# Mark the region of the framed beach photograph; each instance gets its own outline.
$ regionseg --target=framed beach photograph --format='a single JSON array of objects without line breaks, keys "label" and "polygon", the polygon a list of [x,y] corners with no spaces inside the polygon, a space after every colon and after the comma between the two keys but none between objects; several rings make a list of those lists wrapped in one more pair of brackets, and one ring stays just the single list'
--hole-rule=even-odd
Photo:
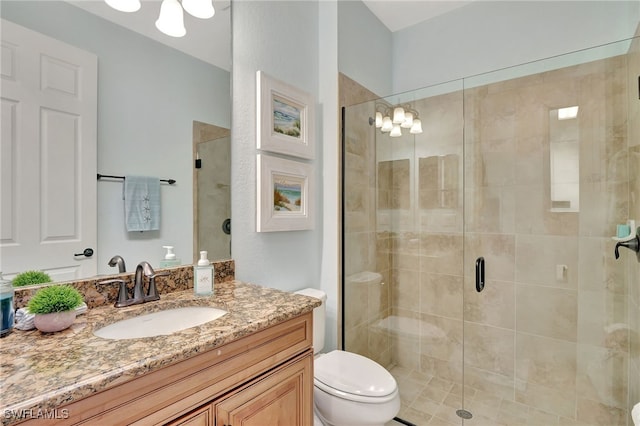
[{"label": "framed beach photograph", "polygon": [[314,225],[313,214],[314,185],[313,172],[313,166],[310,164],[262,154],[257,154],[257,232],[290,231],[312,229]]},{"label": "framed beach photograph", "polygon": [[313,140],[314,133],[313,104],[311,95],[288,84],[270,77],[261,71],[257,71],[257,121],[258,125],[257,138],[257,149],[309,159],[314,159],[315,151]]}]

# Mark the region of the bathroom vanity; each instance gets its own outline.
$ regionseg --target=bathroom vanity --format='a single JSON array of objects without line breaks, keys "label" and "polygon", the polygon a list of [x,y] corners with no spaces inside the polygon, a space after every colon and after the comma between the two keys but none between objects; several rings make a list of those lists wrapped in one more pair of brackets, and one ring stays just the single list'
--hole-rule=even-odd
[{"label": "bathroom vanity", "polygon": [[[309,425],[313,423],[313,380],[312,309],[321,303],[316,299],[234,281],[217,284],[214,296],[207,298],[194,297],[191,290],[164,295],[161,301],[120,309],[109,307],[96,308],[77,318],[72,328],[60,333],[46,335],[37,331],[25,332],[16,331],[2,341],[0,353],[2,387],[1,406],[4,424],[136,424],[203,425],[272,424]],[[228,313],[217,320],[168,335],[137,339],[115,340],[96,337],[92,332],[106,324],[150,312],[182,306],[211,306],[225,309]]]}]

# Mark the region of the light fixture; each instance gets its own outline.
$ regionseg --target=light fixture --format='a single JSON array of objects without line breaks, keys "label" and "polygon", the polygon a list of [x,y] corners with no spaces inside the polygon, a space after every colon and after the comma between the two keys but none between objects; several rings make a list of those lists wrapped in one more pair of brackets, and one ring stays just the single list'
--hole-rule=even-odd
[{"label": "light fixture", "polygon": [[215,11],[211,0],[182,0],[182,7],[191,15],[198,18],[203,19],[207,19],[213,17],[215,13]]},{"label": "light fixture", "polygon": [[[174,37],[181,37],[186,34],[186,30],[184,26],[184,16],[183,9],[193,16],[202,19],[207,19],[214,16],[215,10],[211,0],[182,0],[182,4],[177,0],[163,0],[160,7],[160,14],[155,24],[157,29],[167,35]],[[105,0],[106,4],[119,11],[126,12],[134,12],[140,9],[141,5],[140,0]]]},{"label": "light fixture", "polygon": [[404,119],[400,126],[403,128],[411,128],[413,125],[414,117],[412,112],[408,111],[404,113]]},{"label": "light fixture", "polygon": [[419,134],[423,132],[422,128],[421,121],[418,117],[418,112],[409,105],[398,105],[394,106],[384,103],[380,103],[376,105],[375,118],[369,118],[369,124],[379,128],[381,132],[385,133],[389,132],[391,137],[398,137],[402,136],[402,128],[410,129],[408,133],[415,134]]},{"label": "light fixture", "polygon": [[382,126],[382,119],[383,121],[382,113],[380,112],[376,112],[375,117],[375,124],[376,128],[381,128]]},{"label": "light fixture", "polygon": [[183,10],[178,0],[163,0],[161,6],[159,17],[155,24],[158,29],[165,34],[174,37],[181,37],[186,34],[186,30],[184,26],[183,15]]},{"label": "light fixture", "polygon": [[140,9],[141,5],[140,0],[105,0],[106,4],[119,11],[124,12],[134,12]]},{"label": "light fixture", "polygon": [[393,123],[396,124],[400,124],[404,122],[405,116],[405,112],[403,108],[401,107],[395,107],[393,111]]},{"label": "light fixture", "polygon": [[382,132],[389,132],[392,130],[393,126],[393,124],[390,117],[387,116],[382,119],[381,133]]},{"label": "light fixture", "polygon": [[422,128],[421,121],[420,119],[415,119],[414,118],[413,123],[410,129],[410,133],[413,134],[419,134],[423,132]]}]

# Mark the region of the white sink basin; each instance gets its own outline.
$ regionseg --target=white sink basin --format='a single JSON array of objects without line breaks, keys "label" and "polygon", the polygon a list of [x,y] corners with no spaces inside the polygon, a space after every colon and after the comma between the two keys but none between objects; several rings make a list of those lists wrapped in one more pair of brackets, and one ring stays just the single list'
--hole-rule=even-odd
[{"label": "white sink basin", "polygon": [[175,332],[207,323],[221,317],[228,312],[221,309],[209,307],[183,307],[160,311],[123,320],[117,322],[106,326],[94,331],[94,335],[102,338],[119,340],[158,336],[161,335],[169,335]]}]

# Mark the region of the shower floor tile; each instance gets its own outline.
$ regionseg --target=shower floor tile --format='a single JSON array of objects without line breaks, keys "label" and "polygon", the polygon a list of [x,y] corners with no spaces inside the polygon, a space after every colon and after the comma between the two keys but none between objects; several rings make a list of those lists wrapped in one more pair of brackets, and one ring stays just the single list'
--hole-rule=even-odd
[{"label": "shower floor tile", "polygon": [[[456,411],[461,403],[462,393],[462,385],[436,377],[429,377],[415,372],[407,368],[392,366],[387,368],[397,381],[399,386],[402,404],[398,417],[417,426],[576,426],[588,426],[579,422],[541,411],[537,408],[488,394],[486,392],[466,386],[464,387],[465,409],[472,413],[472,419],[464,420],[457,416]],[[401,426],[402,423],[393,421],[384,426]]]}]

